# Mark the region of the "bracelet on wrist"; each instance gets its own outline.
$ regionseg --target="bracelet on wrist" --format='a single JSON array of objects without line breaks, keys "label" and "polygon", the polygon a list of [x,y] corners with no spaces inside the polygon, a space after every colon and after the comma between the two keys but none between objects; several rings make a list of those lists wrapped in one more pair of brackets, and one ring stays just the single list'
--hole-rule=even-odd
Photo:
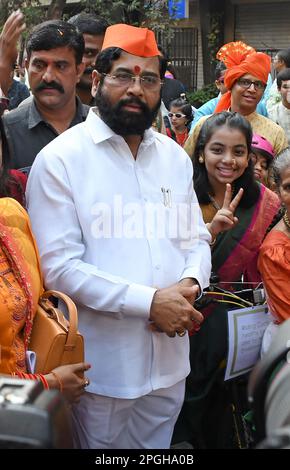
[{"label": "bracelet on wrist", "polygon": [[43,374],[36,374],[37,378],[37,379],[41,381],[44,389],[47,390],[49,390],[49,385],[46,379]]},{"label": "bracelet on wrist", "polygon": [[63,389],[63,385],[61,380],[59,376],[53,371],[51,371],[51,373],[55,378],[57,381],[59,385],[59,390],[62,394]]}]

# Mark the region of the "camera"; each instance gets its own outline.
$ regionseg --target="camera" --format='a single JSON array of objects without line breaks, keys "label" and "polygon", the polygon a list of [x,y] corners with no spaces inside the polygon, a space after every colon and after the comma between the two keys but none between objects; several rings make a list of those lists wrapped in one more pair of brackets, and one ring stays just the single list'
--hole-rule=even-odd
[{"label": "camera", "polygon": [[69,413],[65,402],[60,393],[56,390],[43,390],[43,386],[40,382],[31,380],[23,380],[2,375],[0,375],[0,448],[5,449],[31,449],[72,448],[72,442]]},{"label": "camera", "polygon": [[280,325],[277,335],[275,336],[267,354],[257,363],[250,376],[248,387],[248,398],[252,408],[258,443],[257,448],[262,449],[286,449],[290,449],[290,319]]}]

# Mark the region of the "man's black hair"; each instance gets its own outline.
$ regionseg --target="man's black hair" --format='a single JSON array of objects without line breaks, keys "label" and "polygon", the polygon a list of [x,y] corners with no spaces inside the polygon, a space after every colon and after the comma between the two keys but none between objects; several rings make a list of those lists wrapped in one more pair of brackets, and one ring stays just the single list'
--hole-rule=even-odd
[{"label": "man's black hair", "polygon": [[107,20],[101,17],[95,16],[97,15],[82,12],[70,18],[68,21],[69,24],[73,24],[82,34],[88,34],[98,36],[102,36],[104,35],[109,24]]},{"label": "man's black hair", "polygon": [[49,50],[62,47],[67,47],[73,50],[75,54],[76,64],[81,64],[84,51],[84,41],[82,33],[79,32],[75,26],[61,20],[48,20],[34,27],[28,38],[26,48],[28,61],[30,58],[32,51]]},{"label": "man's black hair", "polygon": [[280,60],[284,62],[287,68],[290,68],[290,48],[286,48],[288,49],[285,49],[278,51],[276,55],[279,59]]},{"label": "man's black hair", "polygon": [[278,90],[280,90],[282,85],[282,81],[286,81],[290,80],[290,68],[286,68],[279,72],[277,76],[277,86]]},{"label": "man's black hair", "polygon": [[[120,48],[115,47],[111,47],[104,50],[99,53],[96,62],[96,70],[101,74],[111,73],[110,72],[113,66],[113,62],[119,59],[123,50]],[[160,72],[160,76],[162,80],[166,70],[167,61],[162,57],[158,56],[159,60],[160,68],[159,66]]]},{"label": "man's black hair", "polygon": [[226,65],[221,61],[219,61],[216,66],[215,69],[215,80],[219,80],[222,75],[222,74],[226,69]]}]

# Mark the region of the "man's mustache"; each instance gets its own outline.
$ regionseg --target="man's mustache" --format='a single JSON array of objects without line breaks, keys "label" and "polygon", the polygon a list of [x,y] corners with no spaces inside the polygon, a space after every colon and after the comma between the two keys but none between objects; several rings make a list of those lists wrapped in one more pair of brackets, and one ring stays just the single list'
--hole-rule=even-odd
[{"label": "man's mustache", "polygon": [[61,93],[64,94],[64,89],[61,85],[56,82],[52,81],[53,82],[45,83],[47,82],[42,82],[37,86],[35,90],[36,92],[41,91],[45,89],[55,89]]},{"label": "man's mustache", "polygon": [[118,108],[120,109],[124,106],[131,105],[135,105],[139,106],[142,110],[143,111],[149,111],[149,109],[146,104],[136,97],[137,98],[132,98],[120,100],[118,104]]}]

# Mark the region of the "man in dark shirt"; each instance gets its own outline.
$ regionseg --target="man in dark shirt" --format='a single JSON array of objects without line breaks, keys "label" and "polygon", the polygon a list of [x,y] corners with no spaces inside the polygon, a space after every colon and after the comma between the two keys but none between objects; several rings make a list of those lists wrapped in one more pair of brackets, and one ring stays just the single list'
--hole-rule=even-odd
[{"label": "man in dark shirt", "polygon": [[11,110],[17,108],[20,103],[30,96],[30,93],[26,85],[17,80],[13,78],[12,81],[11,87],[10,87],[8,92],[9,104],[8,109]]},{"label": "man in dark shirt", "polygon": [[76,96],[76,85],[79,81],[84,69],[82,58],[84,50],[84,40],[82,34],[72,25],[59,20],[53,20],[42,23],[34,28],[27,41],[27,68],[30,85],[33,96],[18,108],[6,114],[3,119],[12,157],[12,168],[30,167],[41,149],[58,135],[70,127],[85,120],[89,107],[82,104]]}]

